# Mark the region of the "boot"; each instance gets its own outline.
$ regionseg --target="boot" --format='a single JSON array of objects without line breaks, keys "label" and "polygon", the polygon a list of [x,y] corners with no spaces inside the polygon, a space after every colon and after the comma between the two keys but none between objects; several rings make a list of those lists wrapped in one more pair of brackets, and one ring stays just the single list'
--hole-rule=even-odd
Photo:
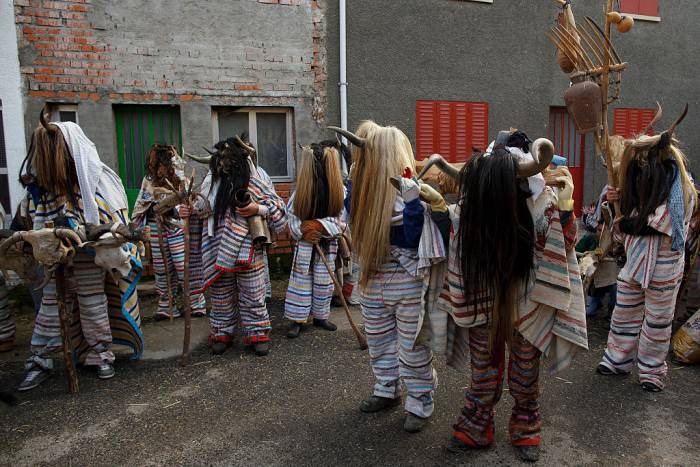
[{"label": "boot", "polygon": [[253,349],[256,355],[259,356],[264,356],[268,355],[269,351],[269,341],[265,341],[267,342],[257,342],[253,344]]},{"label": "boot", "polygon": [[401,401],[401,397],[393,398],[387,398],[373,395],[363,401],[360,406],[360,411],[366,413],[373,413],[392,408],[400,405]]},{"label": "boot", "polygon": [[230,336],[213,336],[209,335],[209,341],[211,349],[213,355],[220,355],[224,353],[227,348],[231,345],[231,340]]},{"label": "boot", "polygon": [[417,433],[421,431],[425,426],[427,424],[428,418],[424,418],[408,412],[405,419],[404,426],[404,430],[409,433]]},{"label": "boot", "polygon": [[29,361],[25,366],[27,372],[24,379],[17,388],[18,391],[27,391],[37,387],[38,386],[53,374],[53,361],[49,359],[39,359],[43,362],[41,365],[33,361]]},{"label": "boot", "polygon": [[341,301],[339,297],[334,295],[332,298],[331,303],[331,307],[341,307],[343,306]]},{"label": "boot", "polygon": [[97,375],[99,379],[109,379],[115,376],[115,371],[113,365],[107,361],[103,361],[103,363],[98,367],[97,371]]},{"label": "boot", "polygon": [[641,386],[643,390],[650,392],[660,392],[663,390],[660,386],[653,382],[647,381],[641,383]]},{"label": "boot", "polygon": [[297,338],[300,334],[302,329],[302,324],[297,322],[291,322],[287,333],[287,337],[291,339]]},{"label": "boot", "polygon": [[337,326],[326,319],[318,319],[314,318],[313,320],[313,324],[314,326],[319,327],[328,331],[335,331],[337,330]]},{"label": "boot", "polygon": [[533,446],[525,445],[523,446],[515,446],[516,449],[520,458],[527,462],[536,462],[539,460],[540,452],[540,447],[536,445]]}]

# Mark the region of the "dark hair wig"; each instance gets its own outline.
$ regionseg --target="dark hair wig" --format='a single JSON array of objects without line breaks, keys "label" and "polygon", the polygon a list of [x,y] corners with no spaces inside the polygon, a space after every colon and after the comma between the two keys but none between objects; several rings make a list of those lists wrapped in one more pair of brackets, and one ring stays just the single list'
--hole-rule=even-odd
[{"label": "dark hair wig", "polygon": [[533,265],[535,238],[533,220],[526,201],[532,195],[525,180],[517,179],[518,159],[503,147],[496,147],[491,155],[474,155],[462,169],[460,175],[460,222],[457,234],[459,256],[466,303],[476,309],[491,300],[495,303],[491,316],[491,341],[501,345],[512,337],[517,299],[517,292],[520,286],[528,282]]},{"label": "dark hair wig", "polygon": [[216,151],[210,161],[210,169],[212,176],[212,182],[220,182],[213,210],[215,219],[219,220],[224,217],[228,209],[234,206],[234,197],[237,191],[247,188],[250,180],[251,172],[249,162],[249,151],[239,143],[236,138],[229,138],[217,143],[214,147]]},{"label": "dark hair wig", "polygon": [[667,200],[672,186],[678,173],[675,160],[671,157],[663,159],[660,155],[659,144],[647,150],[638,151],[628,163],[626,169],[620,202],[620,208],[623,218],[620,223],[620,229],[623,233],[631,235],[643,235],[653,233],[648,226],[648,217],[663,203]]},{"label": "dark hair wig", "polygon": [[171,145],[154,144],[148,153],[145,170],[147,178],[153,182],[157,186],[168,187],[167,179],[174,188],[178,189],[181,181],[175,172],[175,167],[173,161],[173,157],[177,155],[175,147]]}]

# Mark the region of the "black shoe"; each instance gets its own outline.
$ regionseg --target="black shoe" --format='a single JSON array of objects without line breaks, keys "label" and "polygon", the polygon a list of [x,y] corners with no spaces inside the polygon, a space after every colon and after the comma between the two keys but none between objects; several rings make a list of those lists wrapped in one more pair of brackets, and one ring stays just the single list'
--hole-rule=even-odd
[{"label": "black shoe", "polygon": [[405,419],[404,424],[404,430],[409,433],[417,433],[423,430],[423,429],[427,423],[427,418],[420,417],[412,413],[408,412]]},{"label": "black shoe", "polygon": [[602,363],[598,365],[596,369],[597,373],[598,373],[604,376],[612,376],[617,374],[617,373]]},{"label": "black shoe", "polygon": [[288,338],[293,339],[299,337],[300,334],[302,329],[302,323],[293,322],[291,323],[290,323],[287,335]]},{"label": "black shoe", "polygon": [[373,413],[392,408],[400,405],[401,401],[401,397],[393,398],[388,398],[376,396],[373,395],[363,401],[360,406],[360,411],[366,413]]},{"label": "black shoe", "polygon": [[328,331],[335,331],[337,330],[337,326],[331,322],[326,319],[318,319],[314,318],[313,320],[313,324],[314,326],[319,327]]},{"label": "black shoe", "polygon": [[333,296],[331,302],[331,307],[343,307],[342,302],[338,296]]},{"label": "black shoe", "polygon": [[539,460],[540,452],[540,446],[516,446],[516,449],[520,458],[527,462],[535,462]]},{"label": "black shoe", "polygon": [[115,371],[113,365],[110,363],[105,361],[98,367],[97,371],[97,375],[99,379],[109,379],[115,376]]},{"label": "black shoe", "polygon": [[224,353],[228,346],[226,342],[216,341],[218,342],[213,342],[211,345],[211,350],[213,355],[220,355]]},{"label": "black shoe", "polygon": [[269,342],[257,342],[253,344],[253,349],[256,355],[259,356],[264,356],[268,355],[269,351]]},{"label": "black shoe", "polygon": [[649,392],[661,392],[662,388],[656,384],[652,382],[642,382],[641,385],[642,389]]},{"label": "black shoe", "polygon": [[454,453],[459,453],[477,450],[484,449],[488,448],[488,446],[473,446],[465,443],[461,440],[453,435],[448,442],[446,448],[449,452]]}]

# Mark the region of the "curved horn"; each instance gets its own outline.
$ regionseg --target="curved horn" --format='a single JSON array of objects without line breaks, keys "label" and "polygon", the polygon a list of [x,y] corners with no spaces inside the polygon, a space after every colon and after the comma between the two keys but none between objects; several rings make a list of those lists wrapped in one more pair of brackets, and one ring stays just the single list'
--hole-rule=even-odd
[{"label": "curved horn", "polygon": [[44,268],[44,278],[40,284],[34,289],[36,290],[42,290],[49,282],[58,266],[58,265],[53,266],[55,267],[48,268]]},{"label": "curved horn", "polygon": [[545,138],[539,138],[533,143],[532,154],[535,159],[534,161],[521,161],[518,165],[518,176],[522,178],[527,178],[538,174],[548,167],[553,158],[555,150],[552,142]]},{"label": "curved horn", "polygon": [[453,179],[458,181],[460,172],[457,168],[453,166],[448,162],[439,154],[432,154],[417,177],[418,179],[422,179],[433,165],[437,166],[440,170]]},{"label": "curved horn", "polygon": [[684,119],[687,115],[689,107],[687,103],[686,104],[682,113],[671,126],[667,131],[670,135],[672,135],[676,128]]},{"label": "curved horn", "polygon": [[40,111],[39,120],[40,120],[40,124],[50,133],[55,133],[58,129],[58,128],[55,124],[49,123],[46,121],[45,112],[46,108],[45,107]]},{"label": "curved horn", "polygon": [[251,146],[246,143],[237,135],[234,138],[237,143],[242,147],[252,154],[255,153],[255,149]]},{"label": "curved horn", "polygon": [[641,134],[646,134],[651,130],[652,130],[655,124],[661,119],[662,115],[663,114],[662,109],[658,101],[657,102],[657,107],[658,109],[655,115],[651,121],[648,125],[642,132]]},{"label": "curved horn", "polygon": [[21,231],[19,232],[15,232],[11,237],[7,238],[0,243],[0,258],[6,255],[10,247],[11,246],[16,243],[23,240],[23,233],[25,233]]},{"label": "curved horn", "polygon": [[327,128],[345,137],[354,145],[360,147],[364,147],[366,144],[366,139],[362,138],[347,130],[338,127],[332,126],[328,126]]},{"label": "curved horn", "polygon": [[209,156],[213,156],[217,153],[213,151],[212,151],[209,149],[203,146],[201,147],[209,154],[211,155]]},{"label": "curved horn", "polygon": [[58,238],[71,240],[74,244],[82,247],[83,243],[79,235],[74,231],[70,229],[59,228],[54,230],[54,233]]},{"label": "curved horn", "polygon": [[[183,155],[197,162],[205,164],[209,164],[210,160],[211,160],[212,156],[201,156],[190,154],[186,152],[183,152]],[[209,150],[205,148],[204,149],[208,152],[210,151]],[[213,156],[213,153],[209,153],[212,154]]]}]

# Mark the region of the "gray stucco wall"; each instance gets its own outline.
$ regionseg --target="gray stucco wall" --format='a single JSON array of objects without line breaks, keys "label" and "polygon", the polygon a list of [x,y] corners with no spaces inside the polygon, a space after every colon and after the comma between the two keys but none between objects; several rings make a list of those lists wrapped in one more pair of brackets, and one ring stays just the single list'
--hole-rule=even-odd
[{"label": "gray stucco wall", "polygon": [[[554,47],[543,34],[554,22],[558,9],[553,2],[542,0],[494,0],[493,4],[451,0],[412,0],[392,1],[353,0],[348,2],[348,116],[351,129],[362,119],[372,118],[381,124],[397,124],[415,141],[415,101],[419,99],[489,102],[489,132],[492,138],[500,128],[518,127],[533,137],[548,135],[549,106],[564,106],[563,95],[569,80],[557,67]],[[623,76],[622,97],[615,106],[653,108],[657,99],[665,110],[664,125],[676,116],[685,102],[689,102],[692,111],[678,132],[693,166],[700,169],[699,156],[694,155],[694,148],[700,148],[700,133],[694,130],[700,125],[700,90],[696,84],[700,58],[694,51],[700,38],[697,20],[700,16],[700,3],[690,0],[661,1],[661,23],[637,21],[631,33],[614,36],[614,42],[623,59],[631,64]],[[329,98],[328,121],[339,121],[337,40],[338,32],[338,0],[329,0],[327,17],[328,39]],[[596,197],[606,180],[605,169],[594,159],[592,138],[588,139],[587,149],[584,203]],[[587,14],[602,23],[603,0],[577,0],[574,11],[579,19]]]}]

